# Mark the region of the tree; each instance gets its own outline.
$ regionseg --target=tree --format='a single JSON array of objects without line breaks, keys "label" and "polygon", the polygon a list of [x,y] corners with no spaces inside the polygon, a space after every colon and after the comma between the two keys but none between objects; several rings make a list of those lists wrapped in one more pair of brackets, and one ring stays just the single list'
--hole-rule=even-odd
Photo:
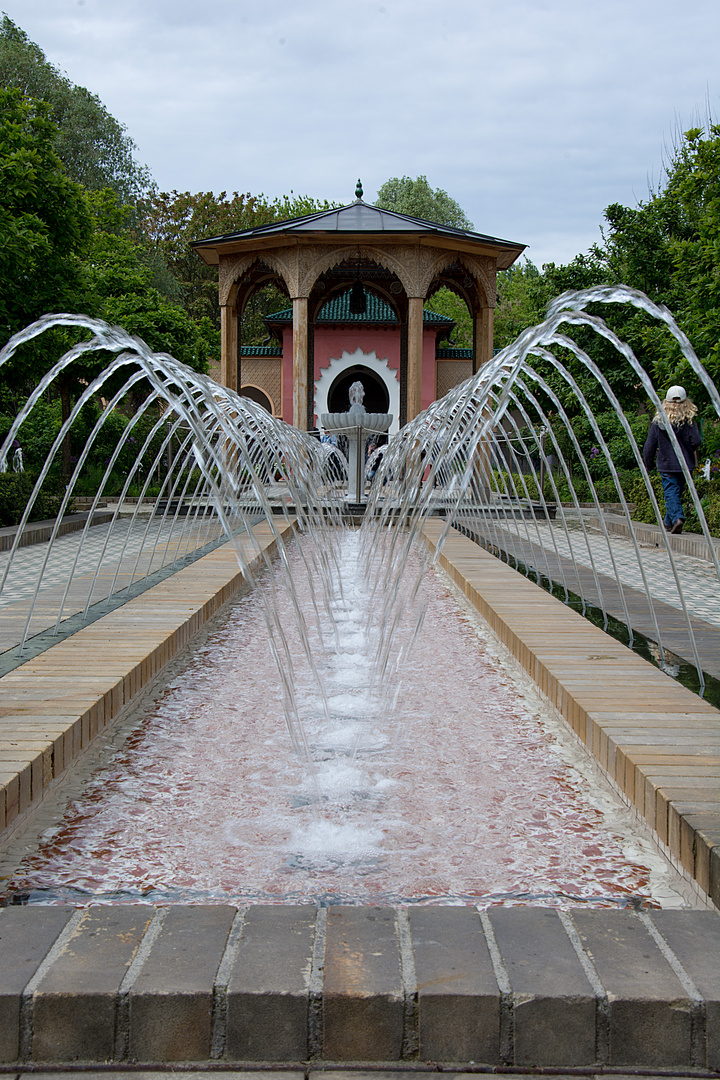
[{"label": "tree", "polygon": [[91,217],[82,187],[68,178],[55,149],[55,126],[49,118],[50,108],[47,104],[24,99],[19,90],[0,90],[0,326],[5,339],[48,311],[71,310],[82,285],[82,259],[87,250],[91,232]]},{"label": "tree", "polygon": [[[686,132],[670,158],[664,182],[634,208],[611,203],[604,215],[603,242],[565,266],[547,265],[543,268],[549,295],[597,284],[625,284],[646,293],[651,300],[670,309],[716,383],[720,378],[720,131],[720,126],[709,123],[706,131],[698,127]],[[600,315],[631,348],[662,394],[673,383],[682,383],[701,405],[708,397],[668,330],[641,309],[624,305],[594,305],[589,312]],[[646,391],[611,348],[596,341],[593,349],[626,411],[632,412],[646,405]],[[581,331],[577,339],[584,343],[588,336]]]},{"label": "tree", "polygon": [[137,163],[134,156],[136,147],[124,128],[107,110],[98,97],[82,87],[77,86],[48,62],[43,51],[7,15],[3,15],[0,25],[0,87],[19,89],[26,97],[46,101],[52,108],[52,117],[57,125],[55,148],[71,178],[91,191],[111,187],[124,203],[132,203],[151,187],[151,178],[147,169]]},{"label": "tree", "polygon": [[507,270],[499,272],[497,279],[497,303],[494,322],[494,348],[503,348],[512,342],[523,330],[540,322],[544,318],[546,306],[550,298],[548,284],[546,278],[530,260],[526,259],[521,263],[517,263]]},{"label": "tree", "polygon": [[[658,288],[658,298],[670,308],[716,384],[720,382],[720,125],[709,123],[707,132],[697,127],[687,132],[670,165],[666,184],[637,215],[654,225],[661,236],[653,247],[647,246],[653,254],[660,252],[666,270]],[[680,382],[690,391],[699,404],[707,400],[707,393],[676,345],[667,335],[652,327],[645,333],[645,342],[652,355],[653,374],[661,387]],[[625,238],[626,230],[617,227],[612,238],[616,246]]]},{"label": "tree", "polygon": [[[407,176],[389,178],[379,189],[375,205],[380,208],[390,210],[436,223],[471,230],[473,226],[458,203],[442,189],[432,189],[425,176],[421,175],[414,180]],[[450,289],[443,286],[427,300],[423,307],[455,320],[456,326],[452,336],[459,347],[472,348],[473,342],[472,317],[464,300]]]},{"label": "tree", "polygon": [[[49,118],[50,108],[46,103],[26,100],[17,89],[0,89],[0,323],[4,340],[47,312],[72,310],[83,281],[82,262],[91,234],[90,214],[83,189],[68,178],[55,149],[55,126]],[[28,343],[3,369],[4,400],[11,408],[30,392],[47,367],[44,352],[48,341]],[[69,415],[71,398],[70,377],[63,375],[58,381],[63,418]],[[64,471],[69,471],[70,444],[68,439],[63,448]],[[55,337],[67,347],[64,335],[59,331]]]},{"label": "tree", "polygon": [[389,178],[378,190],[375,206],[440,224],[471,231],[473,226],[459,204],[442,189],[432,189],[424,175],[420,175],[414,180],[408,176]]},{"label": "tree", "polygon": [[[263,195],[202,192],[196,193],[174,191],[152,195],[141,203],[141,229],[179,284],[181,302],[193,319],[207,319],[219,330],[220,320],[216,268],[207,266],[190,245],[191,241],[243,230],[332,208],[335,204],[292,194],[270,201]],[[274,284],[252,295],[243,323],[243,343],[260,344],[267,334],[263,322],[264,316],[287,306],[287,296]]]},{"label": "tree", "polygon": [[453,320],[456,323],[451,335],[453,344],[460,348],[473,348],[473,322],[471,314],[464,300],[450,288],[442,287],[435,292],[424,304],[425,309],[430,310]]},{"label": "tree", "polygon": [[120,204],[114,192],[108,189],[87,196],[92,213],[93,232],[85,265],[83,309],[141,338],[155,351],[167,352],[196,371],[207,372],[208,356],[219,356],[219,337],[207,318],[193,319],[176,299],[160,290],[156,254],[143,242],[135,237],[129,226],[133,213],[131,208]]}]

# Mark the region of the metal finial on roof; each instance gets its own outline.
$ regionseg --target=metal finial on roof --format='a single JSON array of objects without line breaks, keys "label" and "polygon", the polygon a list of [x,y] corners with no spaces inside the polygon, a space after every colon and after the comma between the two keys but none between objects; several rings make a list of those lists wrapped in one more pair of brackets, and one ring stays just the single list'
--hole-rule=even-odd
[{"label": "metal finial on roof", "polygon": [[363,195],[363,190],[362,183],[360,179],[358,179],[355,191],[356,199],[361,200]]}]

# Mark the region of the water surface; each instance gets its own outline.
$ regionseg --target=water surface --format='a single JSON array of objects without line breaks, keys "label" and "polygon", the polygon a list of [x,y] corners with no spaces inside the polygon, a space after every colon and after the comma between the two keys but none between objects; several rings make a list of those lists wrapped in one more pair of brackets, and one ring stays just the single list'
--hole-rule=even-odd
[{"label": "water surface", "polygon": [[[320,589],[305,580],[298,548],[293,551],[291,568],[314,641],[329,711],[326,717],[309,668],[296,660],[297,694],[310,761],[294,750],[284,716],[282,692],[262,613],[263,596],[277,592],[278,617],[296,654],[300,651],[289,594],[266,576],[260,588],[239,599],[175,671],[172,681],[142,712],[124,744],[104,761],[19,867],[5,892],[44,902],[148,900],[189,901],[451,902],[619,905],[682,901],[672,888],[673,873],[582,751],[503,656],[502,649],[474,613],[461,606],[450,583],[433,572],[425,573],[416,602],[402,603],[402,619],[393,634],[391,663],[380,687],[373,687],[371,659],[377,639],[358,562],[358,537],[350,532],[342,541],[340,564],[344,585],[315,627],[311,599]],[[421,610],[423,627],[408,654]]]}]

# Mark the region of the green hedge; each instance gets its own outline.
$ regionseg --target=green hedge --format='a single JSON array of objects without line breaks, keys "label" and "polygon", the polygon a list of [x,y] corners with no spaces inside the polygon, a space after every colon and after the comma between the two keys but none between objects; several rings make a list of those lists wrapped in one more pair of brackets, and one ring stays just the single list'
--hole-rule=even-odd
[{"label": "green hedge", "polygon": [[[28,501],[31,496],[37,478],[35,474],[26,471],[20,473],[10,472],[0,473],[0,528],[19,524]],[[41,490],[29,519],[35,521],[50,519],[56,517],[61,503],[61,495],[56,492]]]},{"label": "green hedge", "polygon": [[[693,478],[700,501],[711,535],[720,537],[720,460],[711,468],[711,476],[708,481],[699,469],[694,473]],[[636,505],[632,515],[633,520],[657,525],[656,517],[645,482],[638,470],[618,469],[619,480],[627,502]],[[505,470],[492,472],[495,490],[512,494],[515,488],[519,497],[524,497],[526,486],[529,498],[538,499],[538,488],[534,477],[528,474],[522,478],[517,474],[511,477]],[[608,476],[594,481],[595,492],[600,503],[617,503],[619,498],[614,480]],[[687,490],[683,497],[683,504],[685,511],[685,532],[702,532],[699,519]],[[573,479],[575,494],[579,502],[589,502],[593,498],[584,477]],[[653,471],[650,476],[661,514],[664,512],[664,500],[659,473]],[[572,502],[572,494],[565,478],[556,476],[555,481],[561,502]],[[554,495],[550,482],[546,476],[544,493],[546,501],[553,501]]]}]

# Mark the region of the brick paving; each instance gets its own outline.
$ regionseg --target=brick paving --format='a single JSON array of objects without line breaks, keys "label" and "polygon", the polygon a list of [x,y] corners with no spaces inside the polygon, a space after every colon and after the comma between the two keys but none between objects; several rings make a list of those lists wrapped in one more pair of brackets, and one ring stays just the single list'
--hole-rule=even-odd
[{"label": "brick paving", "polygon": [[[31,638],[54,626],[60,614],[63,621],[84,610],[86,604],[94,605],[106,599],[111,591],[116,594],[134,582],[188,556],[224,535],[219,522],[204,523],[201,529],[188,527],[187,519],[172,521],[151,518],[132,522],[126,519],[93,527],[84,539],[79,531],[56,538],[49,552],[46,541],[16,551],[0,596],[0,654],[16,646],[24,637]],[[0,552],[0,578],[9,562],[9,552]],[[42,579],[38,597],[34,600],[36,583],[41,572]],[[66,596],[66,584],[72,573],[72,582]]]}]

